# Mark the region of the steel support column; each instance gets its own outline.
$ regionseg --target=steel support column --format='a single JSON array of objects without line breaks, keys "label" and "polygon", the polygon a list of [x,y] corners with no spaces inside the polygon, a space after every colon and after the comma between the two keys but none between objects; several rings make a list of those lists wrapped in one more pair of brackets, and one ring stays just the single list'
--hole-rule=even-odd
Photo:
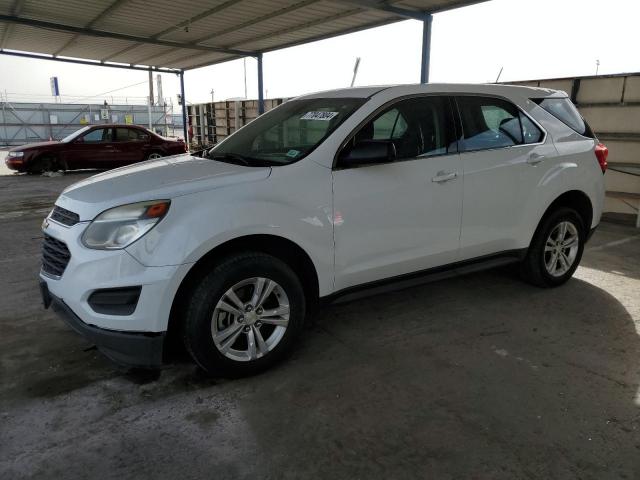
[{"label": "steel support column", "polygon": [[183,127],[184,139],[188,149],[190,144],[188,136],[188,121],[186,101],[185,95],[184,80],[184,71],[181,71],[179,75],[180,75],[180,84],[182,104],[182,111]]},{"label": "steel support column", "polygon": [[421,70],[420,83],[429,83],[430,56],[431,52],[431,37],[433,16],[431,14],[427,14],[423,20],[422,52],[421,63]]},{"label": "steel support column", "polygon": [[258,114],[260,115],[264,113],[264,103],[263,80],[263,57],[262,53],[258,53],[256,57],[257,61],[258,73]]}]

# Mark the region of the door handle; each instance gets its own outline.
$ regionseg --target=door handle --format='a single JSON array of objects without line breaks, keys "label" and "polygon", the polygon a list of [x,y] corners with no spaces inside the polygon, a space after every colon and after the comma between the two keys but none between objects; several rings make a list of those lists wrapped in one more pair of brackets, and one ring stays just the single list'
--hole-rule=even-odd
[{"label": "door handle", "polygon": [[454,179],[458,176],[458,172],[447,172],[441,171],[437,173],[437,175],[432,178],[432,182],[437,183],[442,183],[453,180]]},{"label": "door handle", "polygon": [[527,163],[531,165],[535,165],[544,161],[546,157],[542,155],[535,153],[531,153],[527,159]]}]

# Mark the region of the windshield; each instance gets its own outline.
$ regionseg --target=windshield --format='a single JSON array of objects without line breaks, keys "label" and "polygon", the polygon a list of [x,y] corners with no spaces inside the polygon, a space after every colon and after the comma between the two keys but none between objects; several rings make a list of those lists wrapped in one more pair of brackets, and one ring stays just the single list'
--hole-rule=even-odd
[{"label": "windshield", "polygon": [[65,137],[60,142],[67,143],[73,140],[85,132],[91,127],[87,126],[86,126],[82,128]]},{"label": "windshield", "polygon": [[336,129],[343,121],[364,103],[367,99],[357,98],[316,98],[312,99],[290,101],[261,116],[218,145],[208,152],[209,157],[222,159],[227,158],[239,159],[246,165],[284,165],[295,162],[308,154]]}]

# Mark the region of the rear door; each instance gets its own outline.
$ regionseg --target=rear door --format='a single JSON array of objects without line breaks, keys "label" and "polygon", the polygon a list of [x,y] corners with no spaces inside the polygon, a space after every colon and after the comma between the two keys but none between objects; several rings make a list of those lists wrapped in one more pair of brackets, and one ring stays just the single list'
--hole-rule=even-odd
[{"label": "rear door", "polygon": [[348,148],[361,140],[392,140],[396,148],[398,159],[392,163],[343,168],[338,163],[334,171],[334,219],[336,290],[422,270],[453,262],[457,259],[462,201],[461,163],[455,145],[450,99],[443,96],[426,96],[404,99],[386,107],[358,130],[344,148]]},{"label": "rear door", "polygon": [[118,165],[125,165],[141,161],[145,158],[146,144],[144,137],[138,129],[126,127],[116,127],[114,140],[117,145],[119,153],[117,160]]},{"label": "rear door", "polygon": [[527,202],[531,202],[556,152],[551,142],[544,143],[545,137],[543,130],[514,104],[502,98],[469,95],[456,98],[462,130],[462,138],[459,143],[464,179],[463,207],[460,252],[460,260],[468,259],[523,248],[518,242],[522,235],[523,222],[529,221],[523,217]]}]

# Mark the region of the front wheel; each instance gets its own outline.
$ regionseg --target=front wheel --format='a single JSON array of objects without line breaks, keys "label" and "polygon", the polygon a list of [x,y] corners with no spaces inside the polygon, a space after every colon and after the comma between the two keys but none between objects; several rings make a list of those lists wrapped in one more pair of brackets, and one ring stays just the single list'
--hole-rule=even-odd
[{"label": "front wheel", "polygon": [[147,156],[147,160],[153,160],[158,159],[163,157],[163,155],[161,153],[157,152],[152,152]]},{"label": "front wheel", "polygon": [[209,374],[236,377],[257,373],[271,366],[290,351],[302,327],[305,315],[305,299],[302,286],[297,276],[286,263],[274,257],[259,253],[245,253],[229,257],[204,276],[191,295],[185,313],[183,337],[187,349],[197,364]]},{"label": "front wheel", "polygon": [[56,163],[54,159],[50,157],[46,156],[35,159],[32,163],[28,168],[27,173],[32,175],[41,174],[47,172],[53,171]]},{"label": "front wheel", "polygon": [[559,208],[544,219],[535,234],[526,257],[522,264],[522,275],[525,280],[535,285],[543,287],[552,287],[560,285],[569,280],[577,268],[583,254],[585,238],[585,228],[581,218],[577,212],[570,208]]}]

